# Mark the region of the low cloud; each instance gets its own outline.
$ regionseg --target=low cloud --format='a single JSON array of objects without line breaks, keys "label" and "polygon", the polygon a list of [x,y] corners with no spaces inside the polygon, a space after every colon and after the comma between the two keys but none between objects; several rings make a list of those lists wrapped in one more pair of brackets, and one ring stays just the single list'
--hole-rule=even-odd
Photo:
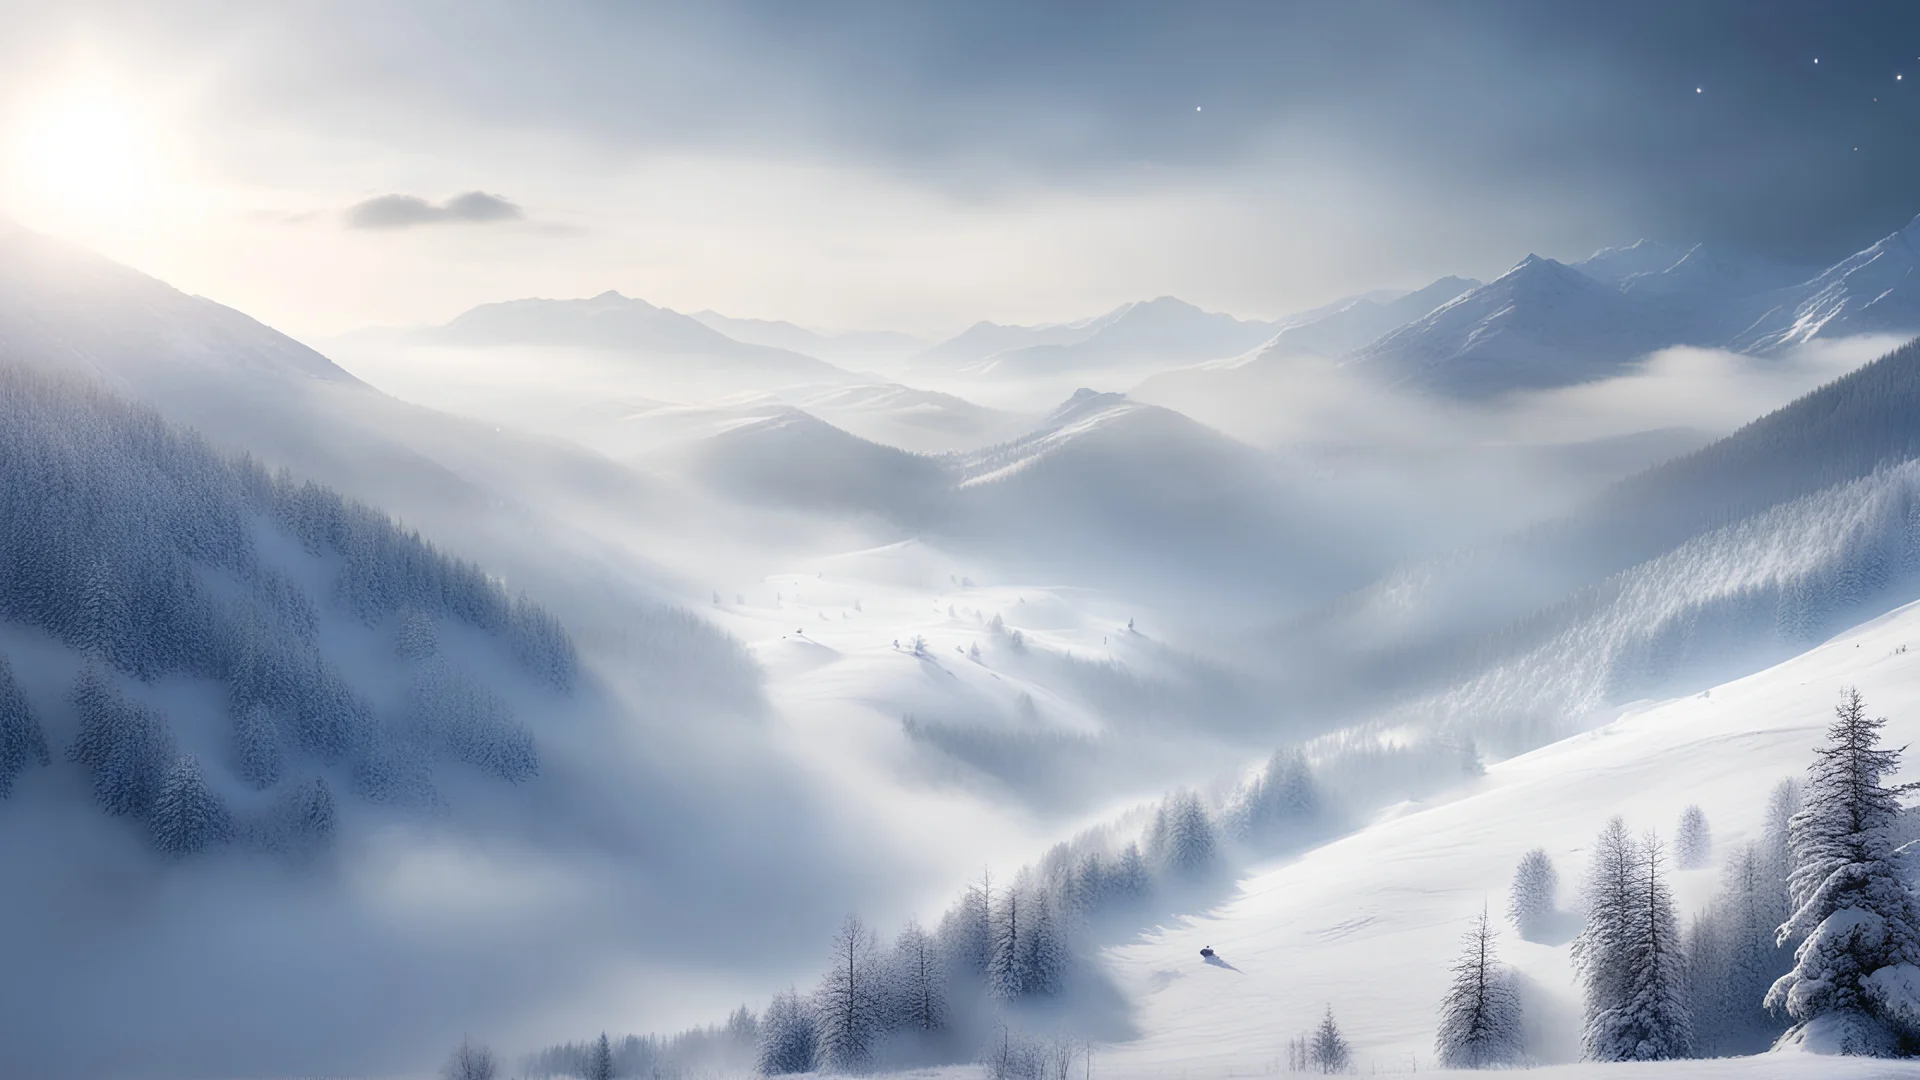
[{"label": "low cloud", "polygon": [[451,198],[440,205],[419,196],[395,193],[377,196],[356,204],[345,211],[345,224],[349,229],[391,230],[446,223],[491,223],[523,220],[525,215],[518,205],[500,196],[480,191],[471,191]]}]

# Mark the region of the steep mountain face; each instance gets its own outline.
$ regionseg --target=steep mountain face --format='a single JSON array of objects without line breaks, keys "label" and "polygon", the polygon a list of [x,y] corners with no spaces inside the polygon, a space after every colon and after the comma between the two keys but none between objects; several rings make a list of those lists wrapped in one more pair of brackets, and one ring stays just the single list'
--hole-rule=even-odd
[{"label": "steep mountain face", "polygon": [[1412,293],[1389,298],[1362,296],[1343,303],[1339,307],[1304,321],[1287,321],[1250,362],[1300,355],[1340,357],[1482,285],[1479,281],[1448,276]]},{"label": "steep mountain face", "polygon": [[1905,228],[1825,270],[1803,284],[1783,291],[1772,306],[1734,341],[1734,347],[1746,351],[1767,352],[1812,340],[1868,333],[1920,333],[1920,281],[1915,278],[1916,261],[1920,261],[1920,217]]},{"label": "steep mountain face", "polygon": [[1394,384],[1407,384],[1449,395],[1478,399],[1510,391],[1568,385],[1618,373],[1630,362],[1659,347],[1686,341],[1687,327],[1633,302],[1619,290],[1553,260],[1531,255],[1501,277],[1454,300],[1353,353],[1349,362]]},{"label": "steep mountain face", "polygon": [[470,310],[444,326],[423,333],[420,339],[435,343],[466,345],[524,345],[582,347],[698,361],[710,372],[809,382],[835,381],[849,377],[847,373],[823,361],[796,352],[736,341],[691,317],[610,291],[589,299],[567,300],[527,299],[484,305]]}]

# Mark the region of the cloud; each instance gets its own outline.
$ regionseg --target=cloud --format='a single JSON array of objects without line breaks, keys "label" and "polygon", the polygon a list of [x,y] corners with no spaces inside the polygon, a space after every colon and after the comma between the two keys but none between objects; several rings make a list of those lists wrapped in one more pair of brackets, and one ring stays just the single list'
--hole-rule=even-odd
[{"label": "cloud", "polygon": [[419,196],[396,193],[377,196],[354,205],[345,212],[345,226],[352,229],[393,230],[442,223],[489,223],[523,220],[525,215],[519,206],[500,196],[480,191],[471,191],[454,197],[439,206]]}]

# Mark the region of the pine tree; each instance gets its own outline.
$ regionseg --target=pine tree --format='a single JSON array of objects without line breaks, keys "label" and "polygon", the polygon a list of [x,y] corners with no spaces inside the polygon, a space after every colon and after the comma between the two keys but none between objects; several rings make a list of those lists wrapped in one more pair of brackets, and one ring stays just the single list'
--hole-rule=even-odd
[{"label": "pine tree", "polygon": [[1772,919],[1775,925],[1786,922],[1794,909],[1791,899],[1789,883],[1794,867],[1791,839],[1791,819],[1802,809],[1802,791],[1798,780],[1787,778],[1780,781],[1770,794],[1761,843],[1761,865],[1765,882],[1763,897],[1772,904]]},{"label": "pine tree", "polygon": [[615,1074],[614,1063],[611,1045],[607,1035],[604,1031],[589,1051],[585,1080],[614,1080]]},{"label": "pine tree", "polygon": [[1022,946],[1025,951],[1024,965],[1025,980],[1021,993],[1034,997],[1053,996],[1064,989],[1069,953],[1065,926],[1056,913],[1054,903],[1043,889],[1029,886],[1028,925]]},{"label": "pine tree", "polygon": [[10,796],[14,780],[30,765],[49,766],[51,759],[44,733],[27,700],[14,681],[11,669],[5,657],[0,654],[0,800]]},{"label": "pine tree", "polygon": [[207,784],[196,757],[183,754],[165,774],[154,802],[150,818],[154,845],[161,851],[176,856],[193,854],[224,843],[232,837],[232,819],[222,800]]},{"label": "pine tree", "polygon": [[1534,848],[1523,855],[1516,869],[1509,896],[1508,913],[1522,940],[1543,941],[1553,932],[1558,915],[1557,902],[1558,874],[1545,848]]},{"label": "pine tree", "polygon": [[277,724],[264,705],[255,704],[244,707],[233,716],[233,733],[235,774],[257,790],[264,790],[279,782],[284,766],[284,758]]},{"label": "pine tree", "polygon": [[760,1020],[757,1035],[756,1069],[761,1074],[770,1076],[809,1072],[816,1066],[816,1022],[809,1004],[790,988],[773,998]]},{"label": "pine tree", "polygon": [[1680,815],[1675,844],[1675,854],[1680,870],[1697,869],[1707,866],[1710,860],[1712,847],[1710,831],[1706,817],[1698,805],[1688,805]]},{"label": "pine tree", "polygon": [[1351,1050],[1338,1028],[1329,1005],[1323,1019],[1311,1035],[1308,1046],[1308,1062],[1314,1070],[1324,1074],[1344,1073],[1351,1067]]},{"label": "pine tree", "polygon": [[1664,876],[1664,851],[1657,839],[1649,834],[1639,846],[1628,963],[1630,994],[1624,1010],[1615,1017],[1609,1042],[1620,1055],[1607,1060],[1668,1060],[1691,1056],[1693,1035],[1687,1007],[1685,956],[1669,887]]},{"label": "pine tree", "polygon": [[955,904],[943,917],[939,932],[942,951],[954,975],[968,981],[984,978],[990,963],[992,948],[991,914],[992,878],[990,872],[985,872],[979,886],[969,885]]},{"label": "pine tree", "polygon": [[1507,973],[1496,957],[1494,945],[1496,934],[1484,909],[1463,939],[1464,951],[1452,968],[1454,979],[1441,1005],[1441,1019],[1436,1041],[1436,1054],[1442,1067],[1476,1069],[1520,1064],[1524,1054],[1520,1003]]},{"label": "pine tree", "polygon": [[921,928],[917,922],[909,921],[897,937],[890,959],[890,975],[891,1027],[924,1032],[938,1031],[945,1027],[947,1019],[946,978],[947,965],[937,940]]},{"label": "pine tree", "polygon": [[164,778],[175,757],[174,741],[163,716],[114,694],[97,671],[88,668],[78,679],[70,697],[79,716],[79,728],[67,756],[90,772],[95,799],[108,814],[144,818],[149,814]]},{"label": "pine tree", "polygon": [[409,605],[402,608],[397,619],[395,638],[395,651],[398,656],[411,660],[425,660],[434,657],[439,651],[438,631],[431,616],[416,606]]},{"label": "pine tree", "polygon": [[1789,883],[1794,912],[1778,932],[1780,940],[1800,939],[1794,968],[1772,985],[1766,1005],[1785,1011],[1796,1023],[1783,1039],[1854,1054],[1889,1056],[1920,1046],[1920,913],[1900,871],[1892,837],[1900,810],[1896,792],[1882,785],[1882,777],[1897,771],[1901,752],[1879,747],[1883,719],[1869,718],[1858,690],[1848,689],[1809,771],[1802,809],[1791,818],[1790,835],[1794,867]]},{"label": "pine tree", "polygon": [[1031,929],[1027,920],[1031,917],[1019,882],[1003,890],[1000,904],[992,914],[989,960],[985,973],[988,996],[1004,1001],[1018,1000],[1026,991],[1028,980],[1028,966],[1032,953],[1026,937]]},{"label": "pine tree", "polygon": [[864,1070],[870,1063],[873,1046],[882,1029],[886,1004],[883,995],[883,982],[873,934],[857,916],[849,915],[834,938],[831,965],[815,995],[818,1064],[825,1072],[856,1072]]},{"label": "pine tree", "polygon": [[1194,880],[1204,876],[1213,869],[1218,845],[1214,826],[1197,794],[1183,790],[1170,796],[1160,805],[1148,834],[1148,848],[1157,869],[1167,877],[1178,880]]},{"label": "pine tree", "polygon": [[1619,1050],[1611,1039],[1617,1016],[1628,1006],[1631,990],[1627,960],[1632,936],[1638,856],[1623,819],[1616,817],[1610,820],[1595,843],[1585,884],[1586,918],[1582,931],[1572,942],[1571,956],[1582,989],[1584,1018],[1581,1035],[1583,1055],[1592,1060],[1620,1060]]}]

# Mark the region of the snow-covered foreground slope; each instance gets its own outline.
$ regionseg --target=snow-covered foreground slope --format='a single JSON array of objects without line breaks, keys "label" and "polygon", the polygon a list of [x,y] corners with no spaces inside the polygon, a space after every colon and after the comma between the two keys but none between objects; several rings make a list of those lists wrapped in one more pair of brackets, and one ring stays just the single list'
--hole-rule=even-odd
[{"label": "snow-covered foreground slope", "polygon": [[[1783,776],[1802,774],[1843,685],[1858,685],[1874,713],[1889,716],[1888,739],[1894,746],[1920,741],[1920,652],[1920,605],[1908,605],[1776,667],[1696,696],[1643,708],[1597,730],[1495,765],[1474,785],[1428,803],[1399,806],[1359,832],[1255,875],[1221,908],[1110,951],[1111,968],[1137,1004],[1138,1040],[1108,1049],[1098,1071],[1109,1077],[1160,1076],[1189,1078],[1260,1074],[1284,1068],[1286,1040],[1306,1029],[1330,1006],[1353,1043],[1360,1072],[1408,1070],[1431,1059],[1436,1010],[1462,930],[1484,902],[1499,912],[1518,856],[1543,845],[1561,870],[1561,907],[1572,905],[1588,847],[1609,816],[1623,813],[1632,829],[1670,832],[1683,806],[1697,802],[1712,820],[1717,852],[1757,835],[1768,788]],[[1573,1059],[1578,1002],[1565,946],[1524,943],[1509,930],[1501,939],[1503,957],[1526,977],[1537,1056],[1546,1063]],[[1862,1066],[1816,1058],[1767,1072],[1752,1064],[1593,1071],[1606,1076],[1914,1076],[1918,1066]],[[1685,913],[1703,906],[1714,886],[1718,867],[1675,874],[1677,906]],[[1237,971],[1202,964],[1197,950],[1209,944]]]}]

